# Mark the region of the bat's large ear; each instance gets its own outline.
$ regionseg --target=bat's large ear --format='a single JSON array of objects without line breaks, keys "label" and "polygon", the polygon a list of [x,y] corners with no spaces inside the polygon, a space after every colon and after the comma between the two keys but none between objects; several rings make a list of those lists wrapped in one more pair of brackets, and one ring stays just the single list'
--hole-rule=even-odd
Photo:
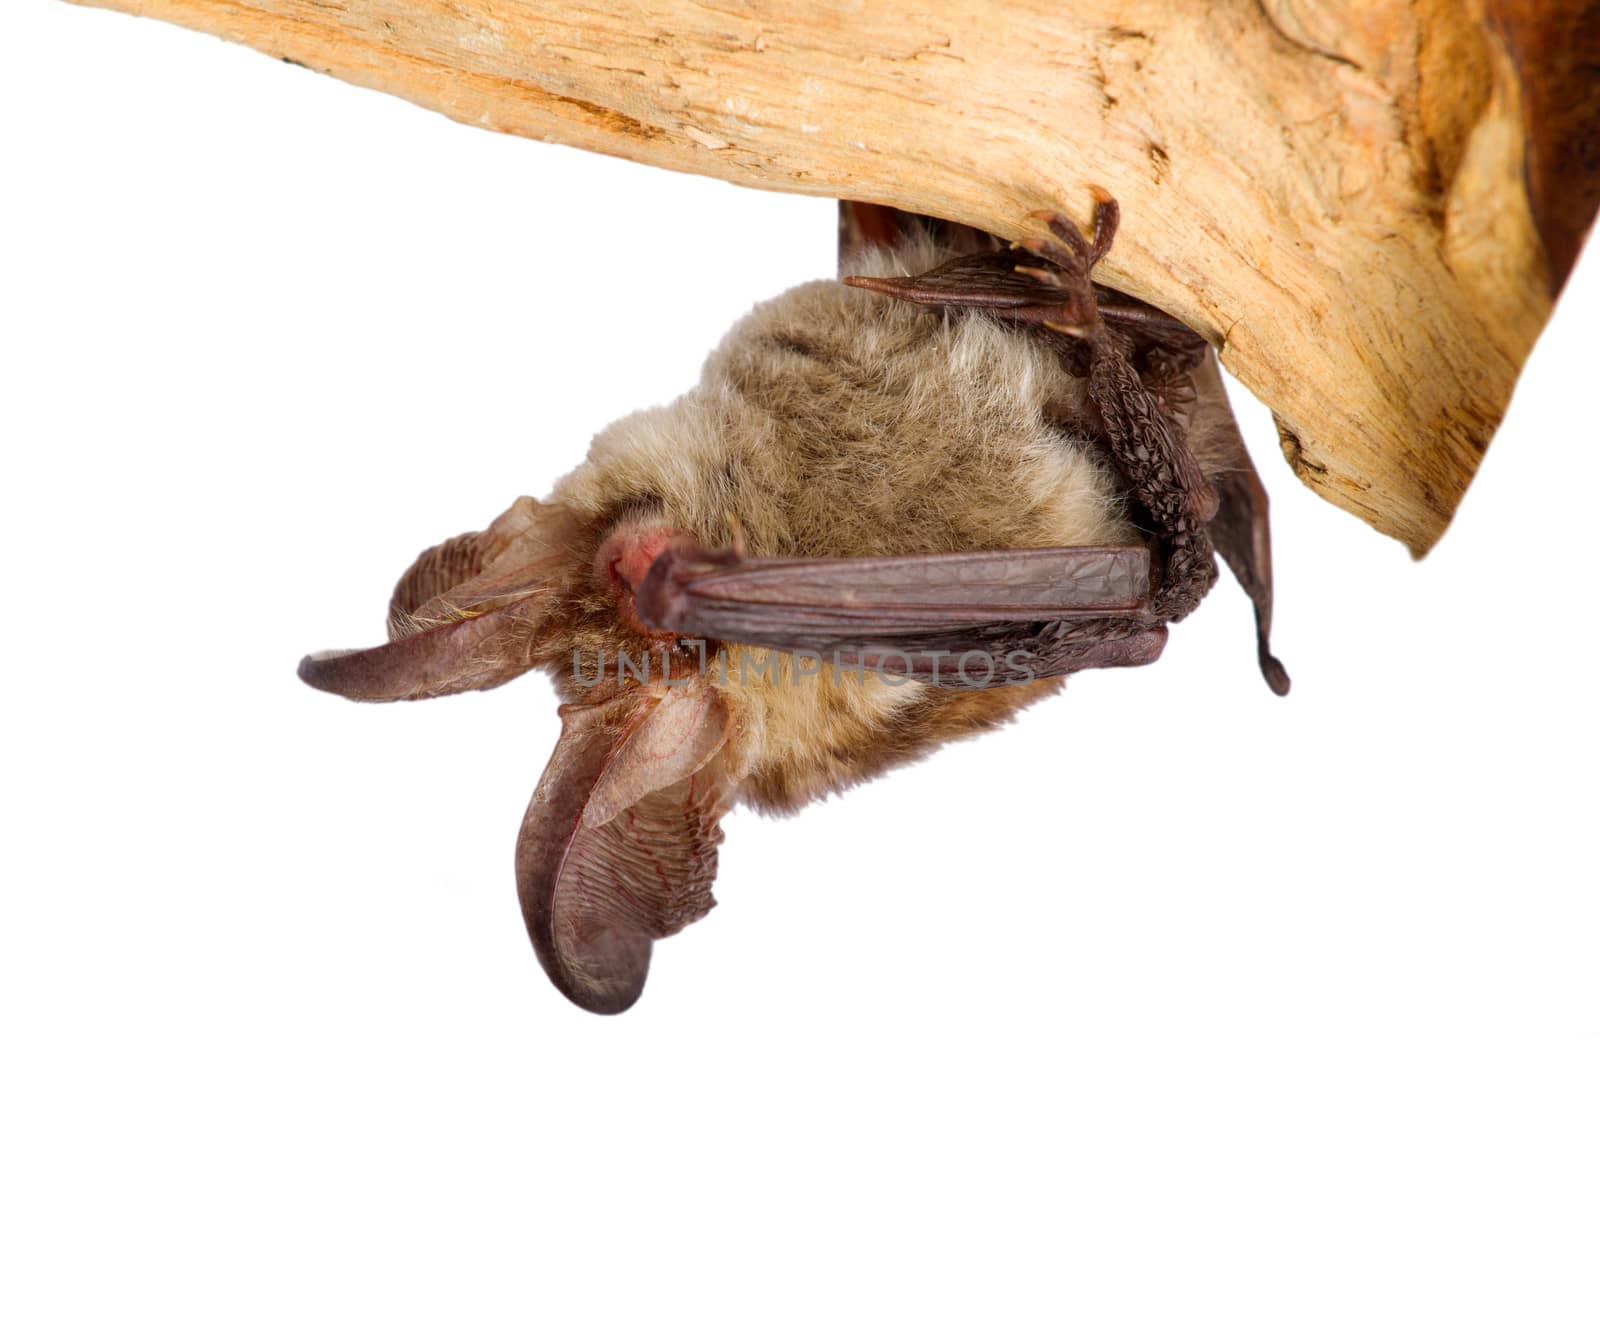
[{"label": "bat's large ear", "polygon": [[301,662],[298,675],[310,685],[352,699],[378,701],[426,698],[500,685],[530,668],[549,609],[564,543],[572,538],[574,521],[565,509],[521,497],[486,530],[458,536],[424,552],[400,580],[391,599],[388,622],[389,644],[369,649],[312,654]]},{"label": "bat's large ear", "polygon": [[659,691],[629,693],[603,705],[562,707],[563,732],[526,812],[516,852],[519,897],[528,930],[541,965],[561,992],[585,1010],[610,1014],[629,1009],[643,989],[654,939],[672,935],[711,909],[720,818],[735,792],[727,744],[731,720],[722,699],[707,685],[693,684]]}]

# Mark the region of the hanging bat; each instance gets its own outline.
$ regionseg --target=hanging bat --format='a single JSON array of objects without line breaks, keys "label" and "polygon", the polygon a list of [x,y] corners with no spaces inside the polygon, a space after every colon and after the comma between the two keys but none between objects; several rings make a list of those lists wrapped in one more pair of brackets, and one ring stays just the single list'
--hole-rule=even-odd
[{"label": "hanging bat", "polygon": [[640,996],[654,940],[674,933],[710,910],[721,816],[736,802],[784,812],[1002,722],[1080,669],[1148,664],[1213,583],[1218,550],[1256,605],[1259,667],[1280,695],[1289,681],[1269,648],[1272,591],[1266,497],[1239,437],[1210,348],[1184,325],[1090,280],[1117,229],[1117,204],[1098,193],[1091,236],[1054,214],[1036,214],[1049,235],[1011,248],[978,233],[864,205],[844,205],[851,276],[803,285],[755,308],[711,355],[698,385],[674,403],[628,416],[595,437],[586,460],[543,502],[521,497],[485,530],[459,536],[422,553],[392,593],[386,645],[306,657],[299,673],[311,686],[362,701],[418,699],[498,686],[533,668],[549,673],[561,699],[562,732],[521,824],[515,859],[519,899],[536,955],[557,988],[585,1010],[620,1013]]}]

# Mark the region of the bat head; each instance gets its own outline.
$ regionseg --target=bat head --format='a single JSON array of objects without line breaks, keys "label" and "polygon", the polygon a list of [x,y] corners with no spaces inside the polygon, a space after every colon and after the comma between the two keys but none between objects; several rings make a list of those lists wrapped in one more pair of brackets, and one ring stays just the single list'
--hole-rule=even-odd
[{"label": "bat head", "polygon": [[[658,525],[627,520],[602,529],[558,505],[521,498],[486,530],[448,540],[422,554],[397,584],[389,608],[389,642],[375,648],[308,655],[298,672],[310,686],[361,701],[414,700],[494,687],[539,666],[563,677],[562,663],[586,653],[600,661],[592,684],[568,677],[561,690],[578,699],[561,707],[562,733],[525,814],[516,852],[517,892],[538,958],[556,987],[584,1009],[610,1014],[629,1008],[643,989],[653,940],[673,933],[710,910],[721,816],[736,795],[739,763],[730,745],[733,724],[722,696],[637,619],[633,593],[673,533]],[[609,660],[643,661],[642,671],[607,670]]]}]

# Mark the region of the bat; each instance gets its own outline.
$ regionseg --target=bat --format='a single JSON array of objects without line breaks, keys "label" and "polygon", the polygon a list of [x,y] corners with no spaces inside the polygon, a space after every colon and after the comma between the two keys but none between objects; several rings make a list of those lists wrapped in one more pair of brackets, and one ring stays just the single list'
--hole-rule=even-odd
[{"label": "bat", "polygon": [[1285,694],[1289,678],[1270,650],[1272,583],[1266,495],[1243,447],[1210,347],[1180,322],[1091,281],[1119,223],[1117,205],[1099,190],[1089,236],[1056,214],[1034,214],[1046,235],[1011,247],[978,232],[861,204],[843,205],[846,280],[809,282],[754,308],[710,356],[698,385],[675,401],[608,426],[545,502],[523,496],[485,528],[424,551],[393,590],[385,645],[308,655],[299,674],[311,686],[360,701],[413,700],[499,686],[534,668],[548,673],[561,700],[561,734],[522,820],[515,860],[520,907],[537,957],[558,990],[587,1011],[621,1013],[641,995],[654,943],[710,910],[721,818],[736,802],[783,813],[1005,721],[1082,669],[1147,665],[1214,582],[1219,552],[1255,604],[1258,663],[1272,690]]}]

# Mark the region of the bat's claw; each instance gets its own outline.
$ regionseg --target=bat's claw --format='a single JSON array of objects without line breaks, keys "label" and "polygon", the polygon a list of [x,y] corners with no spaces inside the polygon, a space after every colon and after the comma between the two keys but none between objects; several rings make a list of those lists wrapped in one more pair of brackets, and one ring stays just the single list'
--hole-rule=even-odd
[{"label": "bat's claw", "polygon": [[1071,237],[1064,246],[1049,240],[1029,238],[1018,241],[1021,248],[1055,265],[1071,278],[1080,281],[1087,281],[1091,262],[1089,244],[1056,213],[1034,213],[1036,217],[1052,219],[1051,228],[1053,233]]},{"label": "bat's claw", "polygon": [[1015,272],[1053,290],[1062,291],[1062,307],[1042,320],[1047,327],[1080,340],[1092,339],[1100,325],[1097,297],[1091,281],[1091,271],[1108,250],[1118,227],[1119,207],[1106,190],[1097,187],[1092,190],[1095,201],[1091,237],[1086,237],[1071,220],[1051,208],[1029,212],[1030,219],[1044,223],[1052,238],[1026,238],[1017,242],[1017,247],[1040,258],[1047,266],[1017,266]]},{"label": "bat's claw", "polygon": [[1106,190],[1096,185],[1092,190],[1095,201],[1092,223],[1092,235],[1086,238],[1071,220],[1051,209],[1036,210],[1028,214],[1030,218],[1044,223],[1058,242],[1028,240],[1021,242],[1024,247],[1049,259],[1076,277],[1087,279],[1092,269],[1110,248],[1119,226],[1120,207]]},{"label": "bat's claw", "polygon": [[1049,268],[1025,266],[1019,266],[1013,268],[1017,274],[1029,277],[1041,284],[1061,288],[1064,284],[1059,273]]},{"label": "bat's claw", "polygon": [[1093,237],[1091,247],[1091,266],[1102,258],[1109,249],[1116,235],[1120,220],[1120,206],[1103,187],[1095,186],[1092,191],[1096,201],[1093,219]]}]

